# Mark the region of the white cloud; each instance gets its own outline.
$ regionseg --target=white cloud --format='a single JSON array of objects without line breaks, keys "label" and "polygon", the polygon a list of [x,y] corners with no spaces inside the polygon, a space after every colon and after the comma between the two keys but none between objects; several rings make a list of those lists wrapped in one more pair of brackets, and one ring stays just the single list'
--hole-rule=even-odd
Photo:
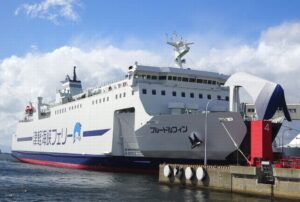
[{"label": "white cloud", "polygon": [[278,26],[271,27],[264,31],[255,45],[243,44],[232,46],[228,46],[224,48],[215,48],[211,49],[203,56],[196,60],[195,65],[210,70],[231,74],[238,71],[242,71],[254,74],[280,84],[284,87],[288,102],[300,102],[300,97],[298,89],[300,85],[300,81],[298,78],[300,74],[300,23],[284,23]]},{"label": "white cloud", "polygon": [[48,100],[53,100],[55,96],[55,92],[60,86],[59,81],[63,80],[66,74],[72,74],[73,66],[77,65],[78,77],[82,80],[84,88],[93,87],[109,81],[123,77],[129,66],[134,64],[135,60],[140,61],[144,64],[151,64],[158,65],[163,63],[161,57],[153,53],[142,50],[124,50],[111,46],[101,47],[89,50],[85,50],[75,47],[65,46],[48,53],[39,53],[34,50],[34,52],[29,53],[23,57],[12,56],[0,62],[0,124],[0,145],[10,145],[11,135],[15,132],[17,121],[23,116],[24,108],[30,100],[35,100],[37,96],[42,96]]},{"label": "white cloud", "polygon": [[43,0],[42,2],[33,4],[23,4],[16,9],[15,11],[15,15],[18,15],[23,12],[24,13],[29,16],[33,18],[39,18],[48,20],[56,24],[59,23],[60,19],[64,18],[71,21],[78,21],[80,17],[74,8],[74,7],[79,4],[77,0]]},{"label": "white cloud", "polygon": [[[0,145],[10,145],[11,136],[15,130],[17,121],[22,115],[25,106],[27,102],[34,99],[38,96],[46,97],[49,100],[54,99],[55,91],[59,86],[59,81],[64,79],[66,73],[72,73],[72,68],[75,64],[78,68],[78,77],[82,80],[84,87],[92,87],[116,78],[122,76],[129,66],[136,61],[142,64],[160,66],[168,66],[173,59],[170,47],[170,54],[168,55],[163,51],[153,51],[138,49],[125,50],[105,43],[104,44],[100,45],[92,46],[87,49],[78,47],[67,46],[61,47],[47,53],[40,53],[37,46],[26,55],[21,57],[13,56],[0,61],[0,132]],[[196,40],[190,40],[195,42],[191,50],[191,54],[187,58],[188,66],[198,69],[229,74],[239,71],[245,71],[281,84],[285,90],[288,102],[300,102],[299,88],[300,84],[300,58],[300,23],[286,23],[281,25],[267,29],[263,32],[255,45],[244,44],[221,47],[209,48],[205,53]],[[161,43],[161,48],[165,45]]]}]

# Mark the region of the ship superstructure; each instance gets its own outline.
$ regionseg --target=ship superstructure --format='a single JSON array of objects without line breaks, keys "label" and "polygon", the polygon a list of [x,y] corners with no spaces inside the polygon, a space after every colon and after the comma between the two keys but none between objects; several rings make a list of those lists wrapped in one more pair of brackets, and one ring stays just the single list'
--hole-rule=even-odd
[{"label": "ship superstructure", "polygon": [[[16,133],[13,137],[12,149],[14,156],[22,161],[32,163],[70,167],[108,170],[112,169],[149,167],[157,166],[158,162],[191,160],[198,161],[203,160],[206,151],[208,160],[224,161],[228,155],[236,149],[220,123],[220,119],[232,120],[226,124],[237,144],[241,143],[246,133],[246,129],[240,114],[236,112],[228,112],[228,89],[223,86],[228,76],[217,73],[195,70],[188,68],[161,67],[145,66],[136,63],[129,67],[124,79],[99,87],[83,91],[81,83],[76,74],[76,67],[74,67],[72,80],[68,75],[62,83],[62,88],[57,91],[55,103],[49,104],[44,103],[42,98],[38,96],[37,101],[27,106],[25,117],[19,124]],[[186,49],[177,48],[182,54],[177,54],[176,60],[181,67],[183,62],[182,58],[189,50],[188,43],[181,41],[172,45],[178,44]],[[207,147],[205,152],[203,141]]]}]

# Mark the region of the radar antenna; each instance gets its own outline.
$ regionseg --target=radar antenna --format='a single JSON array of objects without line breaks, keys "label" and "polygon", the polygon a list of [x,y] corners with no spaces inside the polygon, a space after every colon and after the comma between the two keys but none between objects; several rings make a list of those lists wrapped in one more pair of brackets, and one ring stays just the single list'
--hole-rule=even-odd
[{"label": "radar antenna", "polygon": [[182,57],[185,55],[189,52],[190,48],[189,45],[194,44],[192,43],[188,43],[182,39],[182,37],[179,38],[175,32],[173,35],[169,40],[168,38],[167,44],[168,44],[174,47],[175,55],[175,63],[181,68],[183,68],[183,64],[187,61]]}]

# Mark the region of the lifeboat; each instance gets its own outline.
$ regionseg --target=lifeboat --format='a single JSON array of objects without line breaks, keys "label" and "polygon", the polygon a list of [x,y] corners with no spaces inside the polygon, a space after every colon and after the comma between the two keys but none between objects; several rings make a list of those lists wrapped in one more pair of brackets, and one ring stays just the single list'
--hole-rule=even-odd
[{"label": "lifeboat", "polygon": [[33,109],[32,105],[27,105],[25,109],[26,114],[32,114],[33,113]]}]

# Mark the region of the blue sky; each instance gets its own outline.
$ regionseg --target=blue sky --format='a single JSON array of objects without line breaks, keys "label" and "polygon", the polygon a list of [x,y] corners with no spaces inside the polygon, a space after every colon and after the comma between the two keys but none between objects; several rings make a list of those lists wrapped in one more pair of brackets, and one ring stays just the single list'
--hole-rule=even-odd
[{"label": "blue sky", "polygon": [[75,64],[78,68],[78,76],[83,82],[83,87],[93,87],[123,74],[136,60],[139,64],[161,66],[174,66],[173,50],[166,45],[166,32],[170,35],[175,31],[189,41],[194,43],[191,47],[191,51],[186,57],[188,66],[194,69],[218,72],[229,75],[241,71],[249,73],[270,80],[283,86],[288,103],[300,103],[299,89],[300,83],[300,0],[211,0],[207,1],[195,0],[180,1],[176,0],[105,0],[2,0],[0,4],[0,124],[0,149],[10,151],[11,137],[15,132],[18,121],[24,114],[24,107],[30,101],[34,101],[37,96],[43,96],[45,101],[53,101],[59,83]]},{"label": "blue sky", "polygon": [[[112,43],[121,44],[129,38],[134,38],[143,41],[147,41],[160,42],[164,40],[165,33],[171,33],[176,31],[185,36],[192,34],[206,36],[217,41],[224,38],[238,38],[245,41],[254,42],[259,36],[262,30],[280,23],[284,22],[299,21],[300,1],[294,0],[285,1],[281,0],[223,0],[225,1],[213,0],[208,1],[194,0],[181,1],[175,0],[166,0],[162,1],[156,0],[149,1],[135,0],[120,1],[116,0],[104,1],[102,0],[74,1],[74,10],[80,18],[76,21],[63,18],[60,18],[57,23],[52,23],[51,21],[35,17],[31,17],[22,12],[15,16],[15,10],[23,4],[35,4],[43,1],[17,0],[3,0],[0,9],[0,24],[1,30],[0,45],[0,59],[13,55],[21,55],[27,53],[34,45],[41,51],[49,51],[64,45],[72,45],[75,39],[80,38],[84,41],[93,38],[109,38]],[[218,45],[211,42],[213,47]]]}]

